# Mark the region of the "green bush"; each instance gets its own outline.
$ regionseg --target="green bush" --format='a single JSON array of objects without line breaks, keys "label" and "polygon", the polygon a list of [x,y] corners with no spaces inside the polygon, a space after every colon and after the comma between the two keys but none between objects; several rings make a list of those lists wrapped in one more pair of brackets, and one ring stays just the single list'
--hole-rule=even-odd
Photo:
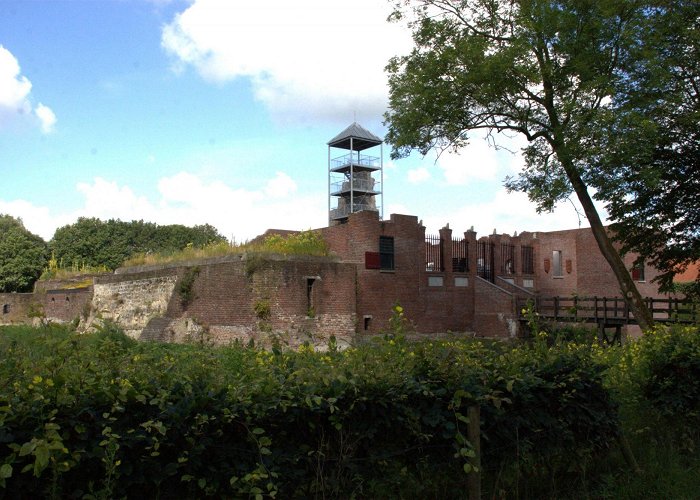
[{"label": "green bush", "polygon": [[79,335],[54,326],[38,331],[0,329],[0,456],[1,496],[12,497],[18,492],[30,497],[261,497],[461,497],[466,480],[465,469],[473,447],[465,440],[467,407],[478,403],[482,410],[482,451],[486,483],[492,491],[516,487],[533,495],[552,490],[543,480],[575,473],[577,465],[605,449],[617,431],[616,410],[601,385],[601,369],[588,349],[550,348],[537,343],[529,347],[462,341],[409,343],[401,339],[385,339],[342,351],[314,352],[308,345],[297,351],[268,352],[234,345],[226,348],[134,342],[109,324],[95,335]]}]

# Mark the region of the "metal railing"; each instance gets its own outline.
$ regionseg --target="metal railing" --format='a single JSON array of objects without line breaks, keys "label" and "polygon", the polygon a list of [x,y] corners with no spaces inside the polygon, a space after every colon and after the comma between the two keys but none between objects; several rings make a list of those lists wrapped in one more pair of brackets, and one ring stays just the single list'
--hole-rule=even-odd
[{"label": "metal railing", "polygon": [[352,165],[355,166],[359,166],[371,168],[379,168],[381,165],[381,158],[372,156],[352,153],[331,159],[331,168],[336,169]]},{"label": "metal railing", "polygon": [[[379,192],[379,182],[374,179],[367,179],[355,178],[352,183],[352,189],[356,191],[363,191],[378,194]],[[350,192],[351,188],[351,184],[349,180],[344,180],[331,183],[331,194],[336,194]]]},{"label": "metal railing", "polygon": [[332,220],[344,218],[353,213],[363,211],[371,211],[378,212],[380,208],[375,205],[370,203],[354,203],[352,211],[350,206],[347,206],[330,209],[330,217]]}]

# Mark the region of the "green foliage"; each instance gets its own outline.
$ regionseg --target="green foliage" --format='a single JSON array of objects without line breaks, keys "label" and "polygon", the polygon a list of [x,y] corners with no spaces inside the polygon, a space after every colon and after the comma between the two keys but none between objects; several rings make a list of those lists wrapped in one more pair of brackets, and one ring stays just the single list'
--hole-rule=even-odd
[{"label": "green foliage", "polygon": [[33,234],[26,229],[20,220],[8,215],[0,214],[0,292],[31,292],[34,282],[38,279],[47,261],[48,254],[47,245],[40,237]]},{"label": "green foliage", "polygon": [[261,320],[269,320],[271,316],[271,307],[269,299],[262,299],[257,301],[254,305],[254,312],[257,318]]},{"label": "green foliage", "polygon": [[700,118],[700,71],[697,62],[700,58],[700,3],[693,0],[674,0],[650,3],[655,7],[654,14],[647,17],[632,64],[625,67],[628,77],[619,81],[615,90],[614,110],[604,123],[606,139],[595,159],[601,166],[597,180],[597,196],[609,203],[606,208],[614,223],[612,227],[624,251],[635,251],[662,273],[655,279],[666,290],[671,289],[674,273],[700,259],[700,214],[697,207],[700,202],[700,131],[697,125]]},{"label": "green foliage", "polygon": [[395,337],[354,348],[317,352],[305,345],[297,352],[279,349],[270,352],[237,346],[223,347],[138,343],[108,324],[98,333],[79,335],[60,327],[0,329],[0,470],[6,492],[21,491],[30,496],[161,497],[246,497],[250,496],[305,497],[455,497],[463,488],[467,461],[474,449],[465,437],[467,408],[475,404],[481,405],[483,470],[490,491],[517,487],[533,496],[550,493],[552,477],[568,477],[576,487],[580,465],[605,452],[617,433],[617,413],[602,384],[602,367],[588,348],[536,348],[463,341],[410,343]]},{"label": "green foliage", "polygon": [[389,328],[386,334],[388,337],[403,340],[407,334],[415,332],[415,328],[408,318],[405,315],[404,309],[398,302],[392,307],[391,316],[389,319]]},{"label": "green foliage", "polygon": [[177,292],[180,299],[181,306],[185,308],[195,299],[194,284],[201,270],[199,266],[188,267],[181,277],[177,285]]},{"label": "green foliage", "polygon": [[308,255],[327,256],[329,252],[328,246],[320,232],[308,230],[284,236],[274,234],[266,237],[261,246],[260,250],[264,252],[277,253],[288,255]]},{"label": "green foliage", "polygon": [[249,276],[253,274],[257,268],[264,261],[263,254],[328,256],[329,252],[327,244],[319,233],[314,231],[304,231],[286,236],[272,235],[267,237],[261,242],[248,242],[239,244],[220,241],[199,247],[188,245],[181,250],[147,254],[135,254],[123,264],[129,266],[161,264],[208,258],[230,255],[247,254],[246,271]]},{"label": "green foliage", "polygon": [[95,218],[79,218],[76,223],[58,228],[49,244],[59,263],[68,268],[98,268],[103,266],[111,270],[115,269],[131,257],[140,254],[176,252],[187,247],[200,247],[226,241],[215,228],[209,225],[189,227],[178,225],[159,226],[153,223],[138,221],[127,222],[111,219],[105,222]]},{"label": "green foliage", "polygon": [[52,253],[47,264],[42,273],[40,278],[41,280],[58,279],[65,279],[82,275],[93,275],[109,273],[110,272],[105,265],[95,266],[89,266],[84,263],[75,262],[69,267],[65,267],[62,261],[60,262],[56,259],[54,251]]}]

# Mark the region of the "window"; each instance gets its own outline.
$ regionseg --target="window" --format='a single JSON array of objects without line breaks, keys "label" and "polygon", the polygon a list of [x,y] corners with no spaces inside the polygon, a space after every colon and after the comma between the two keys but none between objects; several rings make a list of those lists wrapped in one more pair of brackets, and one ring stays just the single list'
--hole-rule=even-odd
[{"label": "window", "polygon": [[315,278],[307,278],[306,281],[307,303],[307,317],[314,317],[315,313],[313,301],[313,286],[315,282]]},{"label": "window", "polygon": [[553,276],[556,277],[563,277],[562,258],[562,250],[555,250],[552,252],[552,256]]},{"label": "window", "polygon": [[534,252],[532,246],[521,246],[521,264],[522,268],[521,270],[523,274],[534,274]]},{"label": "window", "polygon": [[501,245],[501,274],[509,275],[514,274],[515,246],[511,244],[503,243]]},{"label": "window", "polygon": [[643,259],[638,259],[634,264],[632,270],[631,268],[632,279],[636,281],[643,282],[645,281],[645,268]]},{"label": "window", "polygon": [[380,267],[381,270],[394,270],[394,238],[392,237],[380,236],[379,241]]},{"label": "window", "polygon": [[426,271],[444,271],[443,260],[443,241],[439,235],[426,235],[425,240]]},{"label": "window", "polygon": [[453,239],[452,244],[452,271],[463,273],[468,271],[468,242],[463,239]]},{"label": "window", "polygon": [[2,310],[3,314],[9,314],[10,310],[10,305],[8,304],[4,304]]}]

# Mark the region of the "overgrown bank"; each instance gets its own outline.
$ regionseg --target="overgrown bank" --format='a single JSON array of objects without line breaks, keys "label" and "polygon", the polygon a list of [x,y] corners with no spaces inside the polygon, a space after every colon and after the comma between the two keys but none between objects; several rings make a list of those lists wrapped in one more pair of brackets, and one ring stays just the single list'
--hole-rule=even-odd
[{"label": "overgrown bank", "polygon": [[[487,493],[512,498],[602,496],[636,498],[634,492],[675,498],[697,490],[699,484],[697,443],[700,406],[700,334],[697,329],[656,332],[622,349],[570,344],[548,346],[545,338],[525,346],[473,341],[408,342],[391,338],[339,352],[331,342],[328,352],[263,350],[238,345],[222,348],[133,342],[112,327],[93,335],[77,335],[62,328],[0,330],[0,497],[70,497],[267,497],[464,498],[471,444],[465,440],[467,406],[481,405],[483,486]],[[642,476],[634,476],[620,456],[618,440],[621,430],[630,439],[643,468]],[[672,474],[684,472],[684,485],[654,475],[662,468]],[[664,450],[670,450],[664,464],[656,463]]]}]

